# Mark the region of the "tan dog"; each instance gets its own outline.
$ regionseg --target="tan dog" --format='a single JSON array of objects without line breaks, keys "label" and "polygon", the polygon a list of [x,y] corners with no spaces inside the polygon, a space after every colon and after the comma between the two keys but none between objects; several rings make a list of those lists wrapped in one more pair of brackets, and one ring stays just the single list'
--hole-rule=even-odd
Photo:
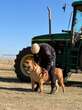
[{"label": "tan dog", "polygon": [[[47,71],[48,70],[46,70],[42,68],[36,63],[32,60],[31,59],[27,59],[25,63],[24,64],[26,68],[26,71],[30,73],[31,83],[32,81],[32,89],[34,92],[34,88],[35,82],[39,83],[40,91],[41,92],[43,92],[43,84],[46,82],[50,80],[49,75]],[[62,69],[58,68],[55,68],[54,70],[54,74],[58,80],[59,85],[62,87],[63,93],[64,91],[64,87],[63,74]]]}]

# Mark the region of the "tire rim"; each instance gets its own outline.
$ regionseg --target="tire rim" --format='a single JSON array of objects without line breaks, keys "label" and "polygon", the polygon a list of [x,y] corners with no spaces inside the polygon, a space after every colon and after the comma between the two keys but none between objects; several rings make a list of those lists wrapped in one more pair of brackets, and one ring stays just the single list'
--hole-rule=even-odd
[{"label": "tire rim", "polygon": [[26,59],[31,58],[33,58],[33,55],[32,54],[28,54],[26,55],[21,59],[20,66],[21,71],[24,75],[28,77],[29,75],[28,71],[27,73],[24,66],[24,61],[25,63]]}]

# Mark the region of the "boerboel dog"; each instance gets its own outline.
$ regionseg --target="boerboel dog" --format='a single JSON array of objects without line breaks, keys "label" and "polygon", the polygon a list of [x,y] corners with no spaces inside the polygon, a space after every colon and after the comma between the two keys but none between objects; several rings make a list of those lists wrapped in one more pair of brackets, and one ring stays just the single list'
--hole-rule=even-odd
[{"label": "boerboel dog", "polygon": [[[43,92],[43,84],[47,82],[48,81],[50,81],[50,78],[48,73],[46,69],[42,68],[36,63],[35,62],[35,61],[31,59],[27,59],[24,64],[26,68],[26,71],[30,73],[29,75],[30,75],[32,85],[32,89],[34,92],[34,86],[36,82],[39,83],[40,91],[42,94]],[[58,84],[62,87],[63,93],[64,91],[64,84],[63,77],[63,73],[61,68],[55,68],[54,70],[54,74],[56,77],[58,81]]]}]

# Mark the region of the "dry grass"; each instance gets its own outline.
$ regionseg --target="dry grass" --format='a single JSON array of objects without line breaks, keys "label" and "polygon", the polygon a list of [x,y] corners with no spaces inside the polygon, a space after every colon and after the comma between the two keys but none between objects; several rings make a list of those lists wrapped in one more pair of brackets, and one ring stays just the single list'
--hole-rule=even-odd
[{"label": "dry grass", "polygon": [[50,88],[50,86],[48,85],[44,85],[44,95],[42,95],[36,92],[32,92],[31,89],[31,84],[23,83],[21,83],[17,80],[15,72],[10,69],[11,68],[13,68],[13,64],[14,64],[13,60],[9,60],[5,59],[6,60],[1,59],[3,60],[0,60],[0,92],[0,110],[82,110],[82,85],[81,80],[82,82],[82,75],[80,74],[76,74],[78,75],[72,74],[72,75],[69,80],[72,81],[77,81],[81,82],[76,84],[71,84],[71,86],[65,87],[65,92],[63,95],[61,88],[59,88],[59,91],[55,94],[51,95],[49,94]]}]

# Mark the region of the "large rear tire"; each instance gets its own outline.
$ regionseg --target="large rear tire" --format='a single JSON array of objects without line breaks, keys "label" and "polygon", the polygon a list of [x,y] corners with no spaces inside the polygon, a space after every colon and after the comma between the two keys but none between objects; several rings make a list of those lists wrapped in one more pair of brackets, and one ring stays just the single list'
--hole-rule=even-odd
[{"label": "large rear tire", "polygon": [[24,64],[25,60],[29,58],[29,57],[33,57],[32,52],[31,54],[31,49],[32,48],[28,47],[26,48],[25,48],[19,52],[20,53],[16,56],[14,68],[15,68],[15,72],[17,76],[18,79],[23,82],[30,82],[30,78],[28,74],[25,70],[25,68]]},{"label": "large rear tire", "polygon": [[82,47],[80,50],[80,62],[79,60],[80,64],[80,69],[82,72]]}]

